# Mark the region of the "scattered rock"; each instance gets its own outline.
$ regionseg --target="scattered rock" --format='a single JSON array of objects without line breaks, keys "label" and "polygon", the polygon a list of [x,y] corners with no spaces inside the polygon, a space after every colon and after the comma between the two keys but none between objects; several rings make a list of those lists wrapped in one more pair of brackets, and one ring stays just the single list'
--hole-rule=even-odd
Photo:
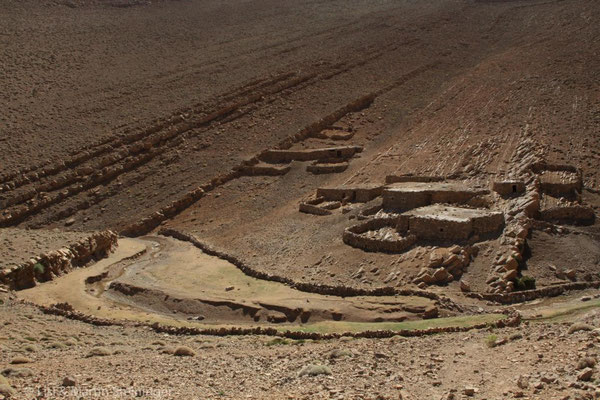
[{"label": "scattered rock", "polygon": [[63,378],[62,385],[64,387],[72,387],[76,386],[76,382],[74,378],[68,376]]},{"label": "scattered rock", "polygon": [[304,366],[299,372],[299,376],[303,376],[308,375],[308,376],[327,375],[331,375],[332,373],[331,369],[327,366],[323,365],[316,365],[311,364]]},{"label": "scattered rock", "polygon": [[16,377],[20,378],[33,376],[33,372],[34,371],[29,368],[19,368],[9,367],[2,370],[2,375],[8,377]]},{"label": "scattered rock", "polygon": [[345,357],[349,357],[353,355],[352,354],[350,351],[346,350],[339,349],[335,349],[331,351],[329,355],[329,358],[334,359]]},{"label": "scattered rock", "polygon": [[460,280],[460,287],[461,291],[466,292],[470,292],[471,290],[470,284],[466,281],[464,280]]},{"label": "scattered rock", "polygon": [[2,396],[6,398],[12,398],[10,397],[16,396],[17,393],[16,390],[11,387],[11,386],[3,384],[0,384],[0,395],[4,395]]},{"label": "scattered rock", "polygon": [[579,331],[592,331],[594,328],[591,326],[586,324],[580,323],[576,323],[571,326],[568,331],[569,334],[572,334]]},{"label": "scattered rock", "polygon": [[529,380],[526,376],[520,375],[517,381],[517,386],[521,389],[527,389],[529,386]]},{"label": "scattered rock", "polygon": [[34,361],[30,359],[25,357],[14,357],[10,362],[10,364],[16,365],[21,364],[31,363]]},{"label": "scattered rock", "polygon": [[180,346],[176,348],[173,354],[176,356],[190,356],[192,357],[196,355],[196,352],[190,348],[186,346]]},{"label": "scattered rock", "polygon": [[589,381],[591,378],[593,374],[593,369],[588,367],[588,368],[583,369],[577,376],[577,380],[582,381]]},{"label": "scattered rock", "polygon": [[463,393],[467,396],[474,396],[477,391],[478,390],[474,387],[468,386],[463,389]]},{"label": "scattered rock", "polygon": [[87,357],[100,356],[107,356],[111,354],[111,352],[107,349],[103,347],[94,347],[87,355]]},{"label": "scattered rock", "polygon": [[575,367],[579,370],[582,370],[589,367],[589,368],[593,368],[596,364],[596,359],[595,359],[591,357],[584,357],[578,361],[577,367]]}]

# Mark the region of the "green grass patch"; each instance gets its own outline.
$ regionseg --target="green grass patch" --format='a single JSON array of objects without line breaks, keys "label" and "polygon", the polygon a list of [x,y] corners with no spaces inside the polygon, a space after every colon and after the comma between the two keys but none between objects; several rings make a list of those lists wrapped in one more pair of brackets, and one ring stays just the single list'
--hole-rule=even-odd
[{"label": "green grass patch", "polygon": [[324,333],[349,332],[355,333],[359,332],[377,330],[389,330],[393,331],[408,330],[420,330],[441,327],[468,327],[483,323],[492,323],[507,317],[502,314],[482,314],[484,315],[462,316],[432,319],[400,322],[377,322],[379,323],[363,322],[326,321],[298,326],[279,327],[278,329],[282,331],[294,331]]},{"label": "green grass patch", "polygon": [[556,323],[568,321],[573,317],[586,312],[592,309],[600,307],[600,300],[591,300],[587,302],[562,307],[558,307],[550,309],[546,309],[540,312],[541,316],[524,319],[534,322]]}]

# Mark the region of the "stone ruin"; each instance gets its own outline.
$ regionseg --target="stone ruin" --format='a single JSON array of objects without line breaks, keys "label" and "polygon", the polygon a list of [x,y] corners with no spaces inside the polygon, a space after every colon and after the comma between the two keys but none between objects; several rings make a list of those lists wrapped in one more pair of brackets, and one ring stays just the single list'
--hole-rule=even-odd
[{"label": "stone ruin", "polygon": [[482,209],[474,209],[454,207],[437,204],[415,209],[401,214],[398,219],[397,229],[400,234],[414,234],[418,239],[431,240],[465,241],[473,237],[477,239],[486,234],[501,231],[504,225],[504,216],[502,212],[493,211]]},{"label": "stone ruin", "polygon": [[470,188],[460,183],[452,182],[402,182],[388,185],[383,191],[383,209],[392,210],[404,211],[439,203],[464,204],[476,196],[489,194],[489,190],[485,189]]},{"label": "stone ruin", "polygon": [[329,187],[317,188],[316,198],[300,202],[299,211],[306,213],[317,215],[328,215],[332,213],[332,210],[339,209],[348,203],[366,203],[382,195],[383,186],[375,184],[361,184],[359,185],[344,185],[337,187]]},{"label": "stone ruin", "polygon": [[266,151],[261,157],[262,160],[268,163],[288,163],[294,161],[309,161],[335,159],[348,159],[359,153],[363,150],[362,146],[356,146],[348,145],[346,146],[341,146],[312,149],[301,149],[297,150],[289,149],[284,150],[274,149]]},{"label": "stone ruin", "polygon": [[592,208],[582,204],[582,199],[581,194],[583,190],[583,170],[570,165],[553,164],[543,163],[537,163],[532,166],[532,170],[537,174],[540,196],[540,200],[539,219],[550,222],[584,224],[590,224],[594,222],[595,218],[595,214]]}]

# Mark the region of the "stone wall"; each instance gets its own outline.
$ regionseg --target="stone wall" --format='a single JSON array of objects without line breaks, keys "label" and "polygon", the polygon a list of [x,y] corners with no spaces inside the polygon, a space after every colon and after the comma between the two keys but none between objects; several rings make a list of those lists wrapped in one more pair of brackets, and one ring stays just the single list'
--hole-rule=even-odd
[{"label": "stone wall", "polygon": [[306,171],[315,174],[322,174],[339,173],[343,172],[347,169],[349,164],[347,162],[327,163],[321,163],[317,162],[317,163],[306,166]]},{"label": "stone wall", "polygon": [[570,206],[561,206],[540,210],[540,218],[545,221],[552,222],[564,222],[584,224],[592,224],[595,219],[595,214],[592,208],[581,205],[574,205]]},{"label": "stone wall", "polygon": [[455,326],[445,327],[439,327],[417,330],[382,330],[355,332],[323,333],[295,331],[283,331],[279,329],[268,327],[227,327],[211,328],[189,327],[178,327],[166,325],[112,320],[99,318],[76,311],[68,304],[64,303],[47,306],[41,306],[29,303],[33,306],[37,306],[44,314],[55,315],[97,326],[124,326],[149,327],[157,333],[165,333],[171,335],[194,335],[225,336],[260,335],[282,337],[297,340],[325,340],[338,339],[342,337],[369,338],[389,338],[394,336],[411,337],[418,337],[446,333],[466,332],[472,330],[511,327],[519,326],[522,320],[521,314],[513,310],[503,312],[507,317],[491,323],[482,323],[464,327]]},{"label": "stone wall", "polygon": [[415,208],[426,206],[431,204],[431,195],[426,192],[414,192],[412,193],[398,192],[387,190],[383,190],[383,207],[386,209],[394,209],[402,211],[409,210]]},{"label": "stone wall", "polygon": [[322,197],[326,200],[331,201],[340,201],[345,200],[351,202],[358,202],[362,203],[367,202],[380,196],[383,190],[383,186],[377,185],[360,185],[356,186],[344,186],[329,188],[317,188],[317,197]]},{"label": "stone wall", "polygon": [[473,225],[471,220],[452,220],[431,218],[420,216],[414,217],[414,216],[409,219],[409,233],[416,235],[419,239],[430,240],[447,240],[460,241],[467,240],[473,232]]},{"label": "stone wall", "polygon": [[241,168],[242,175],[253,176],[274,176],[285,175],[292,168],[288,165],[276,165],[259,163],[254,165],[248,165]]},{"label": "stone wall", "polygon": [[445,177],[437,176],[424,176],[408,174],[402,175],[387,175],[385,179],[386,184],[389,184],[405,182],[440,182],[445,180]]},{"label": "stone wall", "polygon": [[476,196],[489,194],[489,190],[483,189],[474,189],[455,183],[448,183],[434,182],[429,184],[421,182],[408,182],[392,184],[383,189],[383,205],[385,209],[390,209],[403,211],[438,203],[461,204],[467,203],[471,199]]},{"label": "stone wall", "polygon": [[288,163],[292,161],[305,161],[318,160],[332,158],[338,158],[347,159],[352,157],[356,153],[361,152],[363,148],[360,146],[339,146],[335,147],[323,148],[318,149],[296,150],[288,150],[274,149],[265,151],[261,156],[261,160],[270,163]]},{"label": "stone wall", "polygon": [[107,255],[117,244],[118,235],[110,230],[96,233],[69,246],[58,250],[49,252],[33,258],[23,264],[0,271],[0,282],[6,285],[13,290],[19,290],[29,288],[35,286],[37,282],[43,282],[51,280],[58,276],[67,273],[74,268],[79,267],[94,259],[99,259]]},{"label": "stone wall", "polygon": [[504,304],[520,303],[546,297],[555,297],[563,294],[568,291],[581,290],[592,288],[600,289],[600,281],[595,281],[593,282],[577,282],[551,286],[533,290],[512,292],[510,293],[470,293],[464,294],[468,297]]},{"label": "stone wall", "polygon": [[397,218],[378,218],[374,219],[370,219],[348,228],[343,233],[343,240],[347,245],[367,251],[376,252],[400,253],[405,251],[416,243],[417,239],[414,235],[410,235],[397,240],[381,240],[364,236],[363,234],[369,231],[377,230],[387,226],[395,227],[397,223]]},{"label": "stone wall", "polygon": [[297,282],[289,278],[257,270],[253,268],[236,257],[221,251],[215,249],[210,246],[199,241],[192,236],[172,229],[161,229],[159,234],[173,237],[177,239],[189,242],[207,254],[214,256],[232,263],[244,273],[249,276],[259,279],[282,283],[301,291],[312,293],[345,297],[356,296],[390,296],[395,295],[424,297],[430,299],[438,301],[458,309],[461,309],[449,299],[427,291],[407,289],[399,289],[392,286],[388,286],[366,289],[347,286],[336,286],[304,282]]}]

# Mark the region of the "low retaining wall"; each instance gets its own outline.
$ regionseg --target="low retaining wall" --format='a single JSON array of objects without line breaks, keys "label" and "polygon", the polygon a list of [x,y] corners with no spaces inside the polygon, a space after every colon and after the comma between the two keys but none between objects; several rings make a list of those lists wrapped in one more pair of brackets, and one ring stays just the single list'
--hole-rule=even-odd
[{"label": "low retaining wall", "polygon": [[385,180],[386,184],[400,183],[405,182],[440,182],[445,180],[445,177],[437,176],[422,176],[416,175],[406,174],[404,175],[390,175],[386,176]]},{"label": "low retaining wall", "polygon": [[324,333],[293,331],[281,331],[277,329],[268,327],[251,327],[247,328],[239,327],[205,328],[167,326],[156,323],[152,324],[103,319],[81,313],[74,310],[69,304],[62,303],[49,306],[36,306],[45,314],[56,315],[98,326],[124,326],[149,327],[157,333],[166,333],[172,335],[196,335],[219,336],[239,336],[258,335],[282,337],[297,340],[307,339],[316,340],[323,340],[338,339],[342,337],[367,338],[388,338],[396,336],[409,337],[418,337],[444,333],[450,333],[465,332],[473,330],[519,326],[522,320],[521,314],[515,311],[505,312],[508,317],[492,323],[482,323],[467,327],[440,327],[418,330],[381,330],[357,332]]},{"label": "low retaining wall", "polygon": [[340,201],[344,200],[354,202],[365,203],[381,196],[384,187],[380,185],[359,185],[355,186],[347,185],[349,186],[331,187],[324,187],[318,188],[316,196],[324,198],[325,200],[334,201]]},{"label": "low retaining wall", "polygon": [[350,158],[364,149],[360,146],[340,146],[327,148],[300,150],[276,149],[268,150],[261,155],[261,160],[270,163],[288,163],[292,161],[307,161],[334,158],[339,158],[346,159]]},{"label": "low retaining wall", "polygon": [[580,205],[573,206],[557,207],[540,210],[540,218],[545,221],[554,222],[573,222],[585,224],[590,224],[594,222],[595,218],[595,214],[592,208]]},{"label": "low retaining wall", "polygon": [[[168,206],[157,211],[137,222],[133,223],[121,230],[121,235],[135,237],[147,234],[160,225],[161,222],[173,217],[191,205],[199,199],[207,192],[211,190],[243,175],[241,171],[245,167],[258,164],[263,155],[270,150],[264,150],[250,160],[244,162],[229,172],[212,179],[209,183],[201,186],[189,192],[182,198],[173,202]],[[313,123],[307,126],[299,132],[284,139],[276,147],[281,149],[288,147],[295,143],[299,142],[328,127],[349,113],[358,111],[371,105],[377,95],[373,93],[368,95],[363,96]]]},{"label": "low retaining wall", "polygon": [[395,227],[398,221],[397,218],[378,218],[376,219],[371,219],[348,228],[343,233],[343,240],[347,245],[367,251],[376,252],[381,252],[398,253],[403,252],[416,243],[417,239],[415,235],[410,235],[398,240],[391,241],[387,240],[381,240],[367,237],[362,234],[368,231],[377,230],[387,226]]},{"label": "low retaining wall", "polygon": [[341,163],[335,163],[327,164],[319,163],[307,166],[306,168],[307,172],[310,172],[314,174],[320,174],[339,173],[343,172],[347,169],[349,164],[346,161]]},{"label": "low retaining wall", "polygon": [[502,304],[509,304],[525,302],[545,297],[555,297],[563,294],[568,291],[589,289],[590,288],[600,288],[600,281],[595,281],[591,282],[577,282],[551,286],[533,290],[507,293],[465,293],[465,296],[481,300],[491,301]]},{"label": "low retaining wall", "polygon": [[278,176],[287,174],[291,168],[289,165],[277,166],[279,165],[259,164],[254,165],[249,165],[241,168],[240,170],[243,175],[252,176]]},{"label": "low retaining wall", "polygon": [[322,208],[318,206],[306,203],[300,203],[299,207],[299,211],[305,213],[316,215],[331,215],[332,213],[330,210]]},{"label": "low retaining wall", "polygon": [[255,278],[282,283],[301,291],[326,295],[331,295],[343,297],[362,296],[388,296],[392,295],[411,296],[417,296],[435,300],[450,306],[455,306],[449,299],[427,291],[408,289],[399,289],[389,286],[367,289],[344,286],[335,286],[311,283],[297,282],[289,278],[255,270],[240,260],[236,257],[217,250],[206,244],[202,243],[192,236],[172,229],[160,229],[159,234],[172,237],[180,240],[189,242],[207,254],[218,257],[231,263],[247,275]]},{"label": "low retaining wall", "polygon": [[62,275],[77,267],[81,266],[93,259],[98,259],[107,255],[117,243],[118,235],[110,230],[96,233],[69,246],[55,251],[51,251],[40,256],[35,257],[24,263],[18,266],[0,271],[0,281],[14,290],[21,290],[35,286],[37,282],[44,282],[54,279],[54,277]]}]

